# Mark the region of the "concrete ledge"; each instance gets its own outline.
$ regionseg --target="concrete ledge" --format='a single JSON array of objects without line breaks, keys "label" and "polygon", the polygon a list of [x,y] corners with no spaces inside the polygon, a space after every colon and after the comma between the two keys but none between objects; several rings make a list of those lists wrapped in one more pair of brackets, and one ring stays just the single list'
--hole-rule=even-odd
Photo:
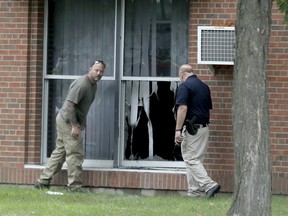
[{"label": "concrete ledge", "polygon": [[[148,173],[146,172],[153,173],[163,173],[180,174],[184,174],[186,173],[185,168],[138,168],[140,167],[134,168],[129,167],[115,168],[108,168],[102,167],[104,168],[99,168],[83,167],[83,171],[102,171],[117,172],[131,172]],[[39,165],[29,164],[25,164],[24,167],[24,169],[38,169],[43,170],[45,167],[45,165]],[[65,165],[63,165],[62,170],[67,170],[67,166]]]}]

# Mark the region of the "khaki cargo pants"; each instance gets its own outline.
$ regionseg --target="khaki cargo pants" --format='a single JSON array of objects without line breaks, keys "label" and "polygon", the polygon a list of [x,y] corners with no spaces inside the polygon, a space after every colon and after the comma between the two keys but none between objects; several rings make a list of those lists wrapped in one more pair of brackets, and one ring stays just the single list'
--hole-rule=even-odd
[{"label": "khaki cargo pants", "polygon": [[181,144],[181,148],[182,154],[186,167],[186,172],[188,187],[188,192],[195,195],[199,195],[202,190],[206,192],[210,189],[217,184],[217,183],[210,178],[207,173],[203,165],[203,161],[205,157],[208,145],[209,131],[209,127],[205,127],[198,130],[197,134],[191,136],[186,130],[184,133],[184,139]]},{"label": "khaki cargo pants", "polygon": [[71,131],[72,127],[71,124],[66,123],[62,117],[58,114],[56,118],[57,129],[57,133],[56,148],[52,153],[47,165],[43,172],[38,181],[43,184],[49,184],[51,179],[56,173],[60,171],[65,160],[67,164],[68,184],[67,186],[73,190],[78,188],[82,186],[82,181],[80,176],[82,172],[82,165],[84,160],[83,151],[83,139],[80,133],[79,138],[73,138],[71,135]]}]

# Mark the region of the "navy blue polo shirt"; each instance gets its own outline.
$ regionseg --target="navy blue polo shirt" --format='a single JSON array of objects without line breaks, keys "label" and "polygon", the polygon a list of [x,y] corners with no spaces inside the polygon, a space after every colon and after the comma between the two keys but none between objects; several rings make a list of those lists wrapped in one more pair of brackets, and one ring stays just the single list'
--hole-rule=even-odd
[{"label": "navy blue polo shirt", "polygon": [[212,103],[210,90],[207,84],[200,80],[196,75],[193,75],[188,77],[185,81],[186,82],[181,83],[177,90],[176,99],[176,105],[177,109],[180,105],[187,105],[187,110],[186,119],[190,120],[193,116],[194,116],[198,117],[194,124],[206,124],[210,123],[210,109],[212,109]]}]

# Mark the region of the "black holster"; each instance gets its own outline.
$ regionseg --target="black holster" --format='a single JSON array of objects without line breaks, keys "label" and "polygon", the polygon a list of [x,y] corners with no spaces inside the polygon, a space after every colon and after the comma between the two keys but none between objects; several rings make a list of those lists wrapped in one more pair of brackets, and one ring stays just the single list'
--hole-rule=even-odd
[{"label": "black holster", "polygon": [[198,129],[194,124],[195,120],[196,122],[197,117],[195,116],[193,116],[191,120],[186,120],[185,124],[187,132],[191,135],[193,135],[197,134],[198,130]]}]

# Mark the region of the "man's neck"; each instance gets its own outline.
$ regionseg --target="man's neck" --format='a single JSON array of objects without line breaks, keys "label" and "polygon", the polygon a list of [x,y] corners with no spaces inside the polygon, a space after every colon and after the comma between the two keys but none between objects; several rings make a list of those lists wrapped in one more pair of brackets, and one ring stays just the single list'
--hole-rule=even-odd
[{"label": "man's neck", "polygon": [[194,73],[186,73],[184,79],[185,82],[188,77],[189,79],[189,77],[194,75]]}]

